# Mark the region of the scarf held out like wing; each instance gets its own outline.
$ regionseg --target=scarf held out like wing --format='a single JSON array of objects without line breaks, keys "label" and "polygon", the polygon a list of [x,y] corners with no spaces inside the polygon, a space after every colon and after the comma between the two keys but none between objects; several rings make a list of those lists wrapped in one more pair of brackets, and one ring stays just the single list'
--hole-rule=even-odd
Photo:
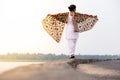
[{"label": "scarf held out like wing", "polygon": [[[53,15],[49,14],[47,15],[45,19],[44,18],[42,22],[43,26],[43,27],[50,36],[57,42],[59,42],[61,39],[64,28],[66,23],[67,23],[68,15],[70,13],[66,12],[68,13],[61,13]],[[84,14],[76,13],[72,20],[74,28],[78,29],[77,30],[77,32],[82,32],[87,31],[93,28],[94,25],[98,20],[97,16],[95,16]]]},{"label": "scarf held out like wing", "polygon": [[67,20],[66,19],[68,18],[65,18],[69,15],[65,13],[61,13],[54,15],[48,14],[45,19],[44,18],[42,22],[43,26],[43,27],[52,38],[57,42],[59,42],[61,38],[65,25]]},{"label": "scarf held out like wing", "polygon": [[86,14],[76,13],[74,18],[73,16],[73,21],[72,19],[73,23],[73,27],[74,25],[75,29],[77,29],[77,32],[80,32],[78,33],[83,32],[84,32],[89,30],[93,28],[95,24],[98,20],[97,16],[90,15]]}]

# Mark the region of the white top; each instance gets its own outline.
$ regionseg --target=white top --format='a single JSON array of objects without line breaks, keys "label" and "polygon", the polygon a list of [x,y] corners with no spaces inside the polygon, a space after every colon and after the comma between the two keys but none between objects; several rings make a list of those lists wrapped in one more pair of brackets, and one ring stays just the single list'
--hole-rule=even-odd
[{"label": "white top", "polygon": [[78,32],[74,32],[74,27],[72,23],[72,16],[69,14],[71,13],[69,13],[67,25],[66,32],[66,39],[77,39],[79,37],[79,33]]}]

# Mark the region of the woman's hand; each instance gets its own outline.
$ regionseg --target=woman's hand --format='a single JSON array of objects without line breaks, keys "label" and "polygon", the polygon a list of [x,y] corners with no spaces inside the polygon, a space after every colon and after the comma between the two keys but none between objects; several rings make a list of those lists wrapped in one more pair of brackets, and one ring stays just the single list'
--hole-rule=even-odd
[{"label": "woman's hand", "polygon": [[74,27],[74,32],[79,32],[79,29]]}]

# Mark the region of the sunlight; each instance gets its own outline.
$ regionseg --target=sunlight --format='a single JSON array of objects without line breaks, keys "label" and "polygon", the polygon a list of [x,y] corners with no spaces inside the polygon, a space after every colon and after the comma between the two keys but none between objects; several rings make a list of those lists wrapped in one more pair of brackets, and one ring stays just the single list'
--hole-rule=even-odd
[{"label": "sunlight", "polygon": [[[53,1],[46,0],[42,1],[38,0],[32,1],[34,0],[19,0],[21,1],[13,0],[0,0],[0,54],[10,53],[15,52],[22,53],[20,52],[27,53],[27,52],[34,53],[39,53],[37,52],[46,53],[56,53],[60,54],[63,53],[67,54],[68,53],[66,40],[65,37],[64,32],[61,40],[59,44],[54,41],[46,32],[43,28],[42,25],[41,21],[45,18],[48,13],[54,14],[55,13],[62,12],[66,12],[68,11],[67,7],[71,4],[76,4],[77,6],[77,11],[90,14],[94,14],[98,15],[99,21],[96,25],[94,29],[88,32],[80,34],[80,38],[78,41],[77,47],[76,49],[76,53],[87,54],[92,54],[90,53],[97,54],[95,53],[101,54],[108,53],[108,55],[111,51],[114,55],[114,53],[118,53],[120,45],[119,43],[120,39],[118,36],[120,27],[119,29],[118,25],[120,16],[119,15],[120,11],[118,11],[119,4],[118,6],[119,1],[109,0],[109,5],[108,3],[106,7],[106,2],[108,2],[108,0],[104,1],[105,0],[92,0],[94,1],[86,0],[75,0],[73,3],[73,0],[63,0],[65,1],[57,0],[51,0]],[[113,14],[115,13],[116,15]],[[110,15],[115,15],[113,16]]]}]

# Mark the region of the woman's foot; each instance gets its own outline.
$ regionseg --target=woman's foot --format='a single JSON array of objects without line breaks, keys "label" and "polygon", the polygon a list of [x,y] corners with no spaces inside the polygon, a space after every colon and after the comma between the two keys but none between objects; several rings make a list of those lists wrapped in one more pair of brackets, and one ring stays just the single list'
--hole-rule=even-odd
[{"label": "woman's foot", "polygon": [[68,58],[70,59],[74,59],[75,57],[76,56],[72,55]]}]

